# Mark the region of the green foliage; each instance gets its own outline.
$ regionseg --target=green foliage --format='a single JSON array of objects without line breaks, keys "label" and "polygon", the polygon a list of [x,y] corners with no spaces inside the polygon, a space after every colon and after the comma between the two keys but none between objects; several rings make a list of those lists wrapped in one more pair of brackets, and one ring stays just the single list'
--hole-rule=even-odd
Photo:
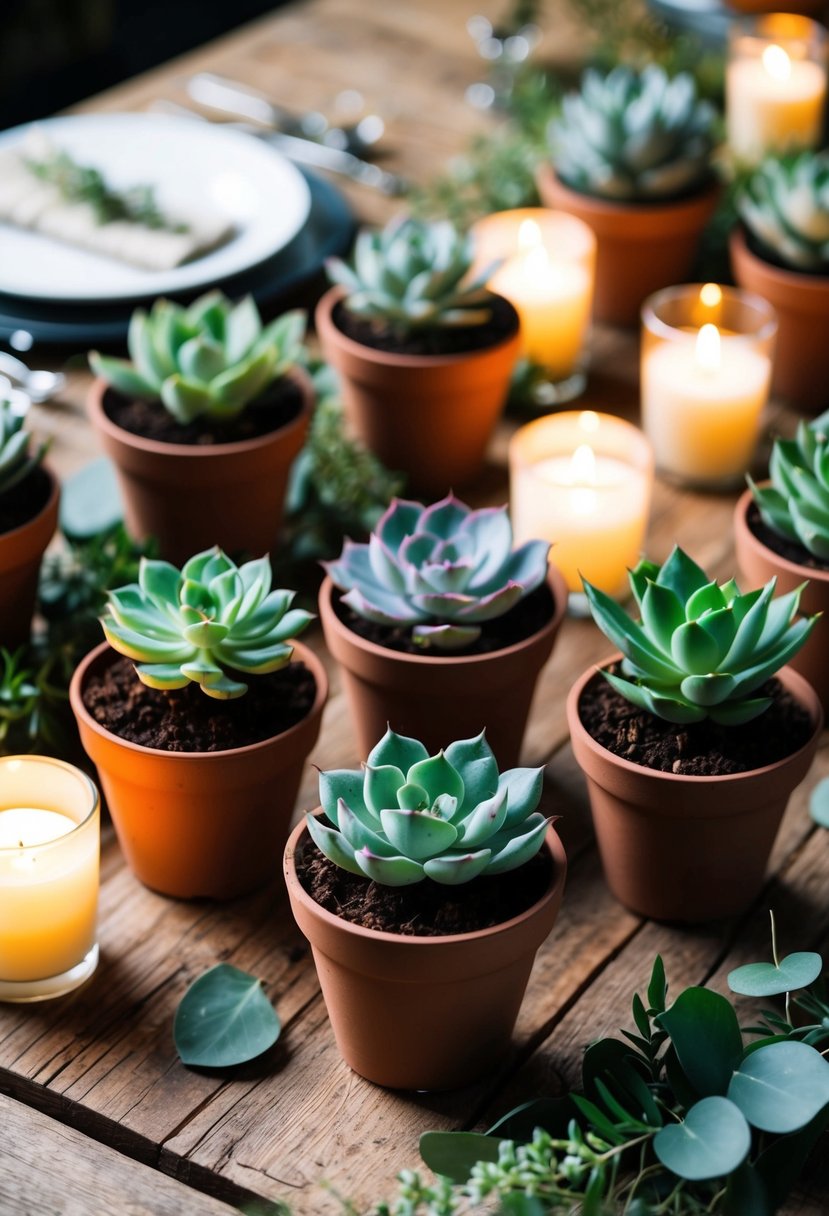
[{"label": "green foliage", "polygon": [[73,669],[64,662],[64,657],[59,651],[45,656],[32,653],[28,648],[22,647],[12,653],[0,647],[0,756],[26,753],[65,754],[68,744],[65,712],[68,699],[68,683]]},{"label": "green foliage", "polygon": [[30,451],[31,434],[23,428],[24,416],[17,412],[11,402],[0,398],[0,496],[4,495],[23,482],[42,460],[48,447],[48,443],[42,443],[32,455]]},{"label": "green foliage", "polygon": [[173,1031],[176,1049],[183,1064],[193,1067],[223,1068],[245,1063],[263,1054],[277,1041],[281,1028],[280,1020],[264,993],[259,979],[228,964],[220,964],[206,971],[192,983],[180,1001],[175,1015]]},{"label": "green foliage", "polygon": [[808,151],[768,158],[745,181],[738,195],[737,206],[741,219],[766,255],[792,269],[826,274],[829,267],[829,151]]},{"label": "green foliage", "polygon": [[809,422],[800,420],[794,440],[776,438],[770,460],[770,485],[758,486],[748,477],[753,497],[765,524],[775,533],[802,546],[821,561],[829,561],[829,412]]}]

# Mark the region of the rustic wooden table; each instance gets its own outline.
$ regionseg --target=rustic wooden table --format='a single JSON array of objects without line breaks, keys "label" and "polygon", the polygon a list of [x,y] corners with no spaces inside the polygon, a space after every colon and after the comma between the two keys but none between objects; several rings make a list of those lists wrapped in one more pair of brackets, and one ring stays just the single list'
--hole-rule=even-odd
[{"label": "rustic wooden table", "polygon": [[[338,1057],[310,957],[292,922],[280,882],[253,898],[227,906],[173,902],[145,890],[127,870],[110,830],[103,839],[99,970],[86,989],[57,1002],[0,1009],[0,1214],[18,1216],[228,1212],[257,1198],[266,1213],[283,1200],[298,1214],[337,1213],[341,1205],[323,1184],[363,1205],[391,1193],[395,1170],[417,1162],[417,1138],[424,1129],[482,1127],[516,1102],[574,1080],[587,1039],[627,1024],[630,987],[645,985],[655,953],[662,953],[673,990],[701,982],[722,990],[728,969],[768,953],[767,908],[773,905],[786,949],[819,949],[829,941],[829,848],[805,812],[808,790],[829,767],[825,748],[789,809],[774,851],[768,884],[756,907],[740,920],[685,931],[643,921],[617,905],[604,886],[589,822],[585,791],[569,747],[564,715],[565,694],[575,677],[609,648],[590,622],[567,620],[539,688],[525,747],[524,763],[546,765],[545,809],[563,816],[561,830],[571,863],[560,922],[537,958],[509,1064],[469,1091],[429,1096],[384,1092],[352,1074]],[[484,121],[463,100],[464,89],[481,71],[464,24],[479,0],[403,0],[381,6],[369,0],[308,0],[78,107],[85,111],[145,109],[155,99],[182,100],[182,80],[195,68],[210,68],[264,87],[288,104],[324,108],[342,87],[357,86],[388,118],[389,165],[420,182],[427,181]],[[171,1035],[173,1012],[188,983],[219,960],[261,975],[284,1024],[282,1040],[267,1057],[229,1075],[187,1071],[176,1058]],[[658,483],[647,550],[662,560],[675,540],[724,578],[732,567],[731,497],[695,495]],[[636,334],[599,331],[585,405],[636,417]],[[37,413],[38,429],[55,434],[52,461],[65,474],[96,454],[82,411],[87,377],[76,360],[64,400]],[[332,671],[332,692],[314,762],[330,768],[358,760],[336,671]],[[513,423],[504,422],[477,498],[497,502],[506,499],[505,444]],[[829,1185],[814,1177],[787,1208],[787,1216],[814,1216],[829,1211]],[[380,221],[392,204],[364,190],[347,190],[360,216]],[[566,58],[578,43],[570,27],[557,15],[551,50]],[[298,807],[315,806],[315,772],[309,764]]]}]

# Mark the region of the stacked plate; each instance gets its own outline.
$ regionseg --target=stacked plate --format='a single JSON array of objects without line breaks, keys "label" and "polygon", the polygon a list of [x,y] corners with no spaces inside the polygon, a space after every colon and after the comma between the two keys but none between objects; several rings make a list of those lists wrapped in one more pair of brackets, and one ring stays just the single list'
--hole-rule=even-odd
[{"label": "stacked plate", "polygon": [[[113,114],[53,118],[36,124],[52,145],[81,165],[92,165],[116,188],[151,184],[158,206],[166,213],[183,215],[208,209],[228,219],[233,233],[218,247],[171,270],[147,270],[67,244],[36,232],[0,223],[0,340],[24,348],[34,341],[83,348],[123,342],[132,309],[161,295],[185,302],[216,286],[233,297],[249,293],[270,311],[319,273],[326,257],[346,251],[353,233],[353,217],[342,195],[328,182],[300,171],[265,141],[231,129],[168,116],[143,114]],[[0,134],[0,153],[25,143],[32,130],[26,125]]]}]

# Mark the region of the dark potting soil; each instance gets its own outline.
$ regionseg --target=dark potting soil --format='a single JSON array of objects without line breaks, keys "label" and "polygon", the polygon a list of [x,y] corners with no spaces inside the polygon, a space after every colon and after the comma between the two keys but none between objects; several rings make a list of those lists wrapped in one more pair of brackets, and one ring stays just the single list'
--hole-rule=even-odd
[{"label": "dark potting soil", "polygon": [[350,314],[343,301],[339,301],[332,310],[332,322],[344,335],[361,344],[387,353],[411,356],[455,355],[489,348],[497,345],[513,335],[518,327],[518,316],[512,305],[501,296],[492,295],[490,319],[482,325],[460,326],[420,332],[403,337],[396,335],[389,327]]},{"label": "dark potting soil", "polygon": [[307,716],[316,698],[315,676],[301,663],[295,661],[279,671],[263,676],[241,677],[248,685],[248,692],[242,697],[230,700],[219,700],[209,697],[194,683],[180,690],[166,692],[149,688],[138,680],[133,662],[119,656],[108,668],[90,676],[83,692],[84,705],[97,723],[115,735],[143,746],[174,752],[215,752],[257,743],[285,731]]},{"label": "dark potting soil", "polygon": [[[770,680],[757,693],[775,698],[768,710],[755,720],[740,726],[720,726],[709,720],[682,726],[666,722],[635,707],[597,673],[584,689],[579,704],[579,715],[586,730],[600,744],[616,755],[637,764],[660,771],[686,775],[717,776],[745,772],[774,763],[798,750],[811,736],[812,724],[808,713],[777,679]],[[618,672],[618,665],[609,669]]]},{"label": "dark potting soil", "polygon": [[15,530],[31,520],[41,512],[49,499],[51,484],[49,477],[41,468],[36,467],[24,479],[5,494],[0,495],[0,534]]},{"label": "dark potting soil", "polygon": [[296,857],[297,874],[304,889],[322,907],[345,920],[368,929],[405,935],[434,937],[473,932],[502,923],[524,912],[541,898],[549,882],[551,862],[546,849],[516,870],[498,876],[480,877],[459,886],[447,887],[428,879],[408,887],[388,887],[341,869],[323,855],[306,835]]},{"label": "dark potting soil", "polygon": [[747,514],[746,521],[750,530],[763,545],[779,556],[799,566],[822,571],[829,571],[829,562],[824,561],[810,553],[804,546],[785,537],[774,531],[765,524],[756,504],[750,503]]},{"label": "dark potting soil", "polygon": [[299,385],[291,377],[283,377],[277,381],[257,400],[245,408],[239,416],[226,424],[218,424],[214,419],[198,418],[187,424],[178,423],[160,402],[131,399],[109,388],[105,393],[103,407],[107,416],[114,424],[131,433],[156,442],[197,446],[238,442],[252,439],[277,431],[295,419],[301,411],[303,398]]},{"label": "dark potting soil", "polygon": [[334,589],[333,604],[338,617],[351,630],[364,639],[388,649],[409,654],[426,655],[430,657],[452,659],[494,652],[523,641],[544,627],[549,621],[555,609],[553,597],[548,585],[544,584],[523,599],[502,617],[481,624],[481,636],[474,644],[459,651],[449,652],[432,649],[425,650],[412,641],[412,627],[388,627],[363,619],[342,602],[342,593]]}]

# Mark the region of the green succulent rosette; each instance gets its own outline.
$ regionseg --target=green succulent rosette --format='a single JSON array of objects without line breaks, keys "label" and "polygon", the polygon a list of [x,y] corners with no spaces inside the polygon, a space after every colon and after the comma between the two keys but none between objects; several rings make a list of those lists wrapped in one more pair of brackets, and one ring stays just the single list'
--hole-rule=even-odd
[{"label": "green succulent rosette", "polygon": [[829,562],[829,411],[809,423],[800,420],[795,439],[775,439],[770,460],[770,485],[759,486],[747,477],[754,501],[766,526],[782,537],[801,545],[814,557],[823,562]]},{"label": "green succulent rosette", "polygon": [[807,151],[766,159],[747,180],[737,195],[737,209],[747,229],[763,250],[773,258],[796,270],[826,273],[829,268],[829,150],[819,152]]},{"label": "green succulent rosette", "polygon": [[22,483],[41,462],[48,448],[48,443],[44,442],[33,453],[31,449],[31,434],[24,429],[24,415],[17,411],[10,401],[0,399],[0,497]]}]

